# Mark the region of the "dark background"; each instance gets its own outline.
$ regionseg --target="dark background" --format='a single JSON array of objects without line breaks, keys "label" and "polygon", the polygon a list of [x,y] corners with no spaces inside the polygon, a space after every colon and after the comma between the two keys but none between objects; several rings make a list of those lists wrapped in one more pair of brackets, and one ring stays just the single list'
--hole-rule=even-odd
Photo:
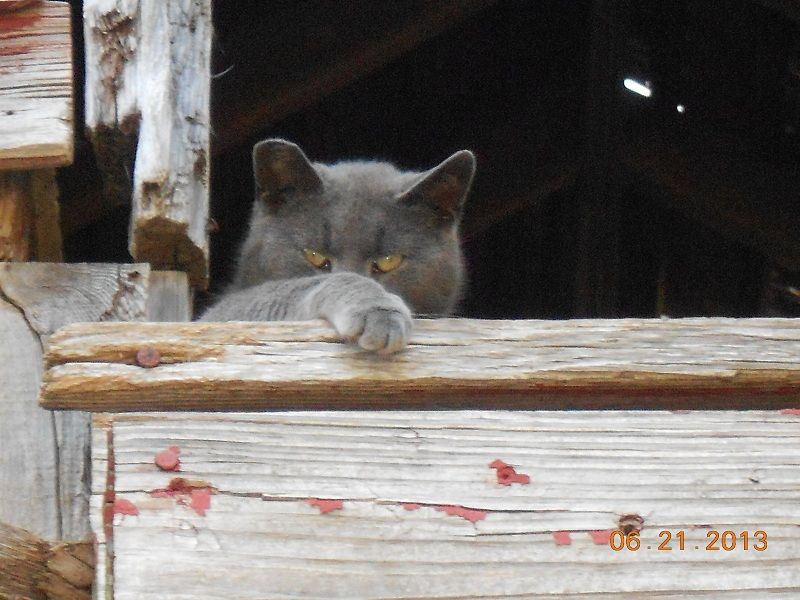
[{"label": "dark background", "polygon": [[[212,164],[212,215],[218,227],[212,238],[212,293],[224,285],[246,224],[252,199],[251,146],[260,138],[279,135],[298,143],[314,161],[381,157],[406,168],[427,169],[462,147],[475,151],[479,170],[463,223],[464,248],[469,262],[470,286],[460,314],[476,318],[559,318],[597,316],[800,315],[800,147],[800,9],[780,0],[651,0],[635,2],[603,0],[324,1],[219,1],[215,3]],[[81,217],[79,196],[100,192],[90,176],[92,157],[88,143],[79,141],[76,166],[60,173],[68,260],[126,261],[127,206]],[[649,82],[653,96],[644,99],[622,87],[626,76]]]}]

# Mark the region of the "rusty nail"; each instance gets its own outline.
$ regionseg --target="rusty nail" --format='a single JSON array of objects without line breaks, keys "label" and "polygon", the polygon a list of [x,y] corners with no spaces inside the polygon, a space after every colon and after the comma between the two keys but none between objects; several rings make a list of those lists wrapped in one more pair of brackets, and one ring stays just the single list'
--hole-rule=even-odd
[{"label": "rusty nail", "polygon": [[136,361],[139,366],[146,368],[152,368],[158,366],[160,363],[161,357],[159,351],[150,346],[144,346],[137,351],[136,356]]}]

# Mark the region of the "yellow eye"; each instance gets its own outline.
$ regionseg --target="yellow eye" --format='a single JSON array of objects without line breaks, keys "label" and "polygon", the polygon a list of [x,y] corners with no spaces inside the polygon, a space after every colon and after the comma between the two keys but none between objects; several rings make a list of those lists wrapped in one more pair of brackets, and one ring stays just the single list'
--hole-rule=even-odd
[{"label": "yellow eye", "polygon": [[303,249],[303,255],[308,262],[315,267],[322,270],[330,270],[331,266],[331,261],[323,254],[313,250],[307,249]]},{"label": "yellow eye", "polygon": [[396,255],[391,255],[380,258],[373,262],[372,268],[373,272],[380,273],[387,273],[396,269],[401,265],[404,259],[403,255],[398,254]]}]

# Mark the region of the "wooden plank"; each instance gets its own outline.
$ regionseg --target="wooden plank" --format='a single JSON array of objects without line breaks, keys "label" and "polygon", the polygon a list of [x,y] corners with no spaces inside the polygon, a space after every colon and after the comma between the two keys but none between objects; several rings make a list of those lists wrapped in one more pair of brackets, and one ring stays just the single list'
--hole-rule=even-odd
[{"label": "wooden plank", "polygon": [[63,166],[71,163],[73,158],[73,107],[70,5],[64,2],[47,1],[35,4],[21,10],[4,14],[0,26],[0,169],[28,169]]},{"label": "wooden plank", "polygon": [[[485,321],[463,319],[417,320],[408,350],[392,357],[379,356],[342,343],[324,323],[75,324],[58,332],[51,340],[46,358],[47,368],[41,399],[44,407],[110,412],[124,410],[255,410],[319,408],[470,408],[771,408],[800,406],[800,321],[789,319],[697,319],[665,320]],[[160,357],[156,368],[139,367],[136,356],[141,348],[153,348]]]},{"label": "wooden plank", "polygon": [[[239,413],[235,414],[135,414],[96,418],[93,446],[93,529],[102,545],[113,535],[112,572],[115,600],[161,598],[487,598],[731,598],[789,597],[800,595],[800,513],[796,508],[800,485],[800,416],[776,411],[674,413],[653,411],[553,412],[382,412]],[[613,551],[603,537],[623,523],[640,527],[641,549]],[[740,536],[733,550],[706,551],[710,531],[750,532],[750,546],[745,550]],[[499,458],[531,481],[502,486],[490,464]],[[160,470],[153,462],[157,453],[174,445],[180,460],[177,472]],[[176,476],[193,482],[195,493],[165,493]],[[323,515],[308,499],[341,500],[341,508]],[[437,510],[441,506],[467,507],[474,522]],[[757,552],[752,544],[759,529],[767,535],[767,550]],[[102,513],[110,483],[116,510]],[[671,551],[656,550],[665,537],[660,531],[671,532]],[[679,550],[678,531],[685,531],[685,550]]]},{"label": "wooden plank", "polygon": [[75,544],[52,544],[22,529],[16,528],[0,522],[0,598],[39,600],[89,600],[91,596],[91,587],[94,571],[93,553],[90,542]]},{"label": "wooden plank", "polygon": [[150,275],[147,302],[147,321],[160,322],[183,322],[190,321],[192,317],[192,297],[186,273],[174,271],[152,271]]},{"label": "wooden plank", "polygon": [[145,298],[149,273],[148,265],[101,265],[26,263],[1,263],[0,269],[0,375],[0,440],[5,440],[0,457],[0,519],[26,529],[47,539],[80,539],[88,533],[88,484],[86,477],[89,443],[89,420],[85,412],[50,414],[37,407],[36,400],[41,380],[43,348],[52,332],[70,322],[124,319],[141,321],[145,316]]},{"label": "wooden plank", "polygon": [[130,252],[136,261],[148,262],[156,269],[186,271],[193,286],[205,288],[208,282],[209,157],[210,105],[211,0],[181,0],[172,2],[147,2],[140,5],[139,59],[146,68],[139,73],[140,94],[138,101],[142,116],[136,159],[131,223]]}]

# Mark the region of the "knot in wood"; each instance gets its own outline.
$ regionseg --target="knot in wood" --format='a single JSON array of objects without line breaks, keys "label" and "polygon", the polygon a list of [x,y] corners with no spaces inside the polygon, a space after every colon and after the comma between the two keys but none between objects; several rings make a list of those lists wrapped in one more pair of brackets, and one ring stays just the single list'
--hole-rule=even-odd
[{"label": "knot in wood", "polygon": [[136,361],[139,366],[146,368],[152,368],[158,366],[160,363],[161,357],[159,352],[151,346],[144,346],[137,351],[136,357]]}]

